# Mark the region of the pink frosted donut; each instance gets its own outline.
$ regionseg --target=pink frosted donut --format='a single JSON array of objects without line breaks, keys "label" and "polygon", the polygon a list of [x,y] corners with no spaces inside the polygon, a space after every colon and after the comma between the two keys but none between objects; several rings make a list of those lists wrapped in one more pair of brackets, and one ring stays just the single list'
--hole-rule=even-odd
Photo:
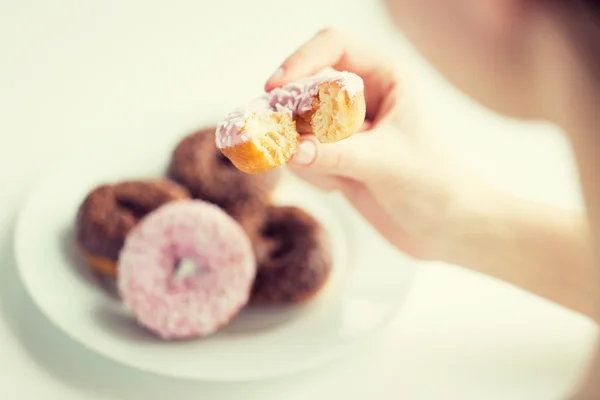
[{"label": "pink frosted donut", "polygon": [[320,142],[327,143],[335,142],[349,137],[359,129],[364,121],[366,112],[363,82],[358,75],[348,72],[330,71],[296,81],[258,97],[247,104],[232,111],[217,128],[216,137],[216,145],[227,158],[241,171],[249,173],[261,173],[281,165],[289,160],[297,150],[299,139],[299,133],[313,133]]},{"label": "pink frosted donut", "polygon": [[[210,335],[229,322],[248,301],[256,270],[256,265],[250,241],[239,224],[218,207],[200,200],[183,200],[162,206],[146,216],[128,235],[119,258],[118,288],[125,303],[132,311],[138,323],[165,339],[178,339]],[[187,277],[179,277],[178,267],[183,260],[193,262],[194,267]]]}]

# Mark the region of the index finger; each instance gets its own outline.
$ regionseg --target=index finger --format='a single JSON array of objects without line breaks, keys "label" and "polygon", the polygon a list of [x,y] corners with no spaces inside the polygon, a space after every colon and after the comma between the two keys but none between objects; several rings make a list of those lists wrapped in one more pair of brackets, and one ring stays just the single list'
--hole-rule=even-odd
[{"label": "index finger", "polygon": [[334,28],[326,28],[319,32],[287,58],[265,84],[265,90],[270,91],[275,88],[301,78],[315,74],[328,67],[332,67],[338,70],[343,70],[355,73],[364,78],[375,71],[380,72],[389,67],[390,61],[378,53],[370,46]]}]

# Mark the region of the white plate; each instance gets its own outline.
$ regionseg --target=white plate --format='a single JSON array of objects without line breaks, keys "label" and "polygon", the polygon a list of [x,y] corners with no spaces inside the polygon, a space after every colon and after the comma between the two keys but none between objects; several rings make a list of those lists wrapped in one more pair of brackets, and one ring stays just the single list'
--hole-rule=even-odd
[{"label": "white plate", "polygon": [[86,193],[97,184],[121,179],[159,176],[164,173],[171,150],[182,134],[165,135],[158,132],[146,132],[141,135],[120,138],[118,146],[107,143],[91,146],[78,152],[63,162],[38,184],[21,210],[16,232],[15,251],[21,276],[29,293],[44,314],[69,336],[95,352],[132,367],[149,372],[181,378],[225,381],[258,379],[291,373],[312,367],[331,359],[383,326],[397,311],[408,290],[414,270],[413,264],[388,245],[354,213],[348,204],[339,197],[318,191],[287,173],[276,193],[277,202],[284,204],[297,204],[319,219],[332,234],[334,249],[334,272],[325,289],[306,306],[272,309],[249,308],[237,316],[230,325],[211,337],[192,341],[170,342],[161,341],[136,325],[119,301],[100,286],[78,255],[73,242],[73,224],[76,210]]}]

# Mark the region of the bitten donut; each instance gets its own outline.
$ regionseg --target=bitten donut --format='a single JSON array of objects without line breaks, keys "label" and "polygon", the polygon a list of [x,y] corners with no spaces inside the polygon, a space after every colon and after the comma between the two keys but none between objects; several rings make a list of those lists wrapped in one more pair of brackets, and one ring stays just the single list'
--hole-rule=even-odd
[{"label": "bitten donut", "polygon": [[302,79],[271,91],[232,111],[217,128],[216,143],[221,152],[241,171],[251,174],[264,172],[281,165],[289,160],[297,150],[299,139],[299,133],[313,133],[321,143],[330,143],[345,139],[357,131],[364,122],[366,111],[362,79],[358,75],[348,72],[333,71]]},{"label": "bitten donut", "polygon": [[252,288],[251,303],[258,304],[277,305],[303,302],[315,295],[325,284],[332,270],[332,256],[328,236],[323,228],[316,219],[298,207],[290,206],[272,206],[267,209],[266,219],[262,231],[262,245],[267,250],[259,260],[256,278]]},{"label": "bitten donut", "polygon": [[274,189],[279,179],[279,171],[275,170],[259,175],[251,175],[245,174],[238,170],[215,146],[215,127],[201,129],[183,138],[173,151],[168,169],[168,176],[187,188],[194,198],[211,202],[223,207],[232,208],[235,204],[249,200],[267,201],[270,194]]},{"label": "bitten donut", "polygon": [[[140,324],[164,339],[182,339],[210,335],[228,323],[248,301],[256,269],[256,264],[249,239],[240,226],[218,206],[199,200],[185,200],[167,204],[149,214],[134,227],[127,238],[119,259],[119,273],[117,284],[122,298]],[[192,262],[193,267],[183,275],[179,273],[184,261]]]},{"label": "bitten donut", "polygon": [[190,198],[190,193],[185,188],[174,182],[162,179],[154,180],[135,180],[101,185],[92,190],[85,198],[77,211],[76,222],[76,239],[84,257],[91,267],[104,276],[114,278],[117,274],[117,260],[127,234],[136,225],[140,218],[167,202]]}]

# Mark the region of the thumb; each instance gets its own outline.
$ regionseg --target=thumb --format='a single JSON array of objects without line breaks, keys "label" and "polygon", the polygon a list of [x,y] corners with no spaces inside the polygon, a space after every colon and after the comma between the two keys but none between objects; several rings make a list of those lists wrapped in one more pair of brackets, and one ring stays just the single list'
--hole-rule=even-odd
[{"label": "thumb", "polygon": [[293,169],[309,171],[315,173],[333,175],[354,179],[360,181],[369,181],[384,173],[383,162],[375,150],[376,144],[376,133],[372,131],[368,133],[357,134],[336,143],[322,144],[313,135],[302,135],[298,149],[295,155],[290,159],[289,164]]}]

